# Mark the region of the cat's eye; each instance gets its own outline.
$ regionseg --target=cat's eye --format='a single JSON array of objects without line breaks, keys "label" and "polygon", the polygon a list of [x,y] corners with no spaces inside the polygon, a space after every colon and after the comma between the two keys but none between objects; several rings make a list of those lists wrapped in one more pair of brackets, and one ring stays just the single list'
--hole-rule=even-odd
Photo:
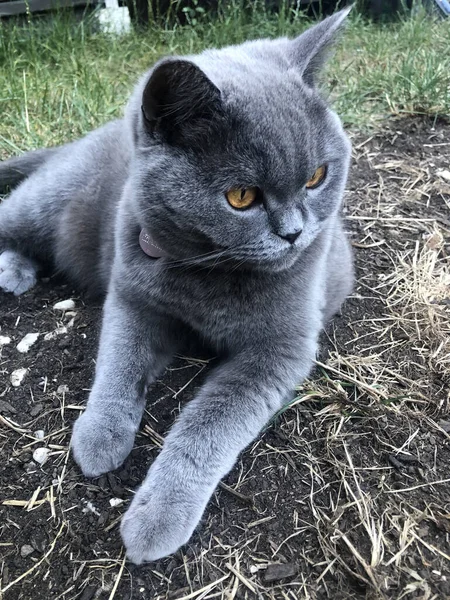
[{"label": "cat's eye", "polygon": [[229,203],[233,208],[238,209],[245,209],[249,207],[254,203],[257,198],[258,188],[254,187],[250,187],[246,188],[235,188],[230,190],[226,193],[226,197]]},{"label": "cat's eye", "polygon": [[311,189],[313,189],[317,187],[323,182],[325,178],[327,173],[327,169],[325,165],[322,165],[315,171],[312,177],[308,180],[306,184],[306,188]]}]

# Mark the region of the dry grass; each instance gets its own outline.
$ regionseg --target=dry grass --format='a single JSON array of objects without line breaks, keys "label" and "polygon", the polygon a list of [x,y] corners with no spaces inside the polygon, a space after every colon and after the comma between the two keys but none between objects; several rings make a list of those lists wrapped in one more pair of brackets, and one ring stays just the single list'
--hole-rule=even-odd
[{"label": "dry grass", "polygon": [[[3,559],[1,587],[5,598],[58,600],[127,599],[177,600],[206,599],[310,600],[368,598],[439,600],[450,597],[450,448],[449,395],[450,340],[449,185],[436,174],[449,163],[448,127],[420,125],[407,121],[369,138],[354,137],[354,163],[347,201],[347,222],[357,257],[358,282],[354,294],[325,337],[314,376],[300,388],[296,399],[249,449],[215,495],[197,535],[177,556],[137,569],[125,562],[118,535],[119,521],[148,462],[154,458],[181,403],[192,396],[208,368],[205,360],[181,359],[157,386],[127,472],[90,482],[81,477],[69,455],[70,425],[84,403],[95,350],[92,328],[99,314],[76,299],[77,315],[60,318],[51,311],[52,302],[68,293],[68,289],[38,290],[35,300],[22,304],[9,303],[2,313],[2,334],[14,340],[0,354],[0,371],[5,377],[0,399],[28,410],[40,402],[44,409],[34,418],[27,412],[1,416],[0,445],[4,457],[0,534]],[[74,341],[86,356],[79,372],[70,370],[76,360],[50,341],[37,344],[41,357],[18,357],[11,348],[29,328],[45,332],[64,326],[71,317],[75,322],[63,339]],[[8,383],[11,369],[26,365],[35,376],[24,389],[12,390]],[[27,558],[18,557],[22,544],[36,544],[35,532],[44,531],[45,544]],[[51,450],[46,464],[32,469],[31,452],[40,445]],[[275,563],[291,574],[282,580],[273,571]],[[43,440],[33,432],[45,429]],[[112,497],[123,500],[110,507]]]},{"label": "dry grass", "polygon": [[386,302],[393,315],[408,334],[410,342],[414,341],[414,348],[431,371],[444,374],[450,370],[450,326],[448,305],[450,305],[450,260],[445,254],[445,239],[441,228],[436,225],[432,233],[425,240],[416,242],[415,248],[398,256],[398,269],[389,276],[384,283],[388,288]]}]

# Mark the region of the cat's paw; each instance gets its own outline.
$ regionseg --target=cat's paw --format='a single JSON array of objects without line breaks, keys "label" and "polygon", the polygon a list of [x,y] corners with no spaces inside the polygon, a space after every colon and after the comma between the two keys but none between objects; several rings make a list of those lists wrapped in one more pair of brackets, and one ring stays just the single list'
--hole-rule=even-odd
[{"label": "cat's paw", "polygon": [[168,495],[165,485],[150,484],[146,481],[136,494],[122,521],[121,528],[121,534],[126,550],[128,559],[138,565],[144,562],[154,561],[174,553],[188,541],[201,518],[206,502],[201,502],[198,497],[191,499],[181,490]]},{"label": "cat's paw", "polygon": [[86,477],[97,477],[107,472],[117,469],[126,459],[133,447],[136,432],[136,428],[121,415],[120,410],[112,416],[97,411],[88,407],[84,413],[75,421],[72,438],[72,449],[74,458]]},{"label": "cat's paw", "polygon": [[37,280],[37,270],[36,263],[30,259],[12,250],[6,250],[0,254],[0,288],[7,292],[11,292],[17,295],[23,294],[35,285]]}]

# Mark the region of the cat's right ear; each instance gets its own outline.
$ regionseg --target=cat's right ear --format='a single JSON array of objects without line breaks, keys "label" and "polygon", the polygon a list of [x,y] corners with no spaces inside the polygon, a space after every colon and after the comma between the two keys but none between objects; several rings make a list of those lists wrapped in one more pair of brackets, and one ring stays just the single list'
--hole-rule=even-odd
[{"label": "cat's right ear", "polygon": [[170,144],[190,143],[209,132],[214,121],[221,112],[221,96],[220,91],[203,72],[199,67],[189,61],[175,59],[164,62],[155,68],[145,87],[142,98],[142,110],[144,125],[149,133],[159,137]]},{"label": "cat's right ear", "polygon": [[304,81],[311,87],[315,87],[317,79],[337,38],[344,28],[346,19],[353,6],[353,5],[328,17],[316,25],[308,29],[302,34],[292,41],[292,54],[298,68],[300,68]]}]

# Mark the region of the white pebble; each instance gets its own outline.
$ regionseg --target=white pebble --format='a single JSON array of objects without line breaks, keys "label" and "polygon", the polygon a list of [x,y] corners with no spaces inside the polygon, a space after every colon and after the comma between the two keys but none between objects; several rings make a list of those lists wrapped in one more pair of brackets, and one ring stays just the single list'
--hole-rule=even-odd
[{"label": "white pebble", "polygon": [[29,333],[25,335],[25,336],[19,343],[17,346],[17,350],[22,353],[27,353],[31,347],[37,340],[39,336],[39,333]]},{"label": "white pebble", "polygon": [[441,169],[437,171],[437,175],[446,181],[450,182],[450,171],[446,169]]},{"label": "white pebble", "polygon": [[72,311],[68,311],[67,313],[66,311],[65,317],[68,318],[74,319],[76,317],[77,313],[78,312]]},{"label": "white pebble", "polygon": [[49,448],[41,447],[36,449],[33,453],[33,460],[37,463],[41,465],[42,465],[48,460],[48,456],[50,452]]},{"label": "white pebble", "polygon": [[100,516],[100,513],[92,503],[93,502],[88,501],[86,504],[86,507],[82,509],[83,514],[84,513],[88,513],[90,512],[98,516]]},{"label": "white pebble", "polygon": [[20,386],[27,372],[27,368],[20,368],[15,370],[11,373],[10,380],[13,387],[17,387]]},{"label": "white pebble", "polygon": [[22,546],[20,550],[20,554],[22,558],[26,558],[27,557],[34,552],[34,548],[30,545],[26,544]]},{"label": "white pebble", "polygon": [[33,434],[35,438],[40,440],[44,439],[45,435],[45,431],[43,430],[36,430]]},{"label": "white pebble", "polygon": [[59,335],[62,335],[67,333],[67,328],[64,326],[60,327],[59,327],[52,332],[48,333],[44,336],[44,341],[49,341],[55,338]]},{"label": "white pebble", "polygon": [[0,348],[5,345],[9,344],[11,342],[11,338],[10,338],[6,336],[0,336]]},{"label": "white pebble", "polygon": [[72,299],[68,299],[68,300],[61,301],[55,304],[53,307],[54,310],[64,311],[73,310],[75,307],[75,303]]},{"label": "white pebble", "polygon": [[111,498],[109,501],[111,507],[115,507],[120,505],[124,502],[123,499],[117,498]]},{"label": "white pebble", "polygon": [[58,386],[57,390],[57,394],[64,394],[69,392],[69,386],[65,385],[62,385]]}]

